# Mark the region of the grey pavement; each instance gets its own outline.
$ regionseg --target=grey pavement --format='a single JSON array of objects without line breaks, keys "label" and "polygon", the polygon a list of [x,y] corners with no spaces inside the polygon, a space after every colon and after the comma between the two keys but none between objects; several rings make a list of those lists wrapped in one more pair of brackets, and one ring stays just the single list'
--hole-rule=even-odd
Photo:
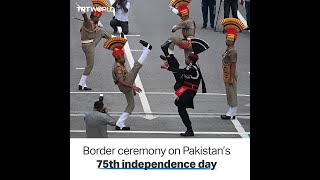
[{"label": "grey pavement", "polygon": [[[171,34],[171,27],[181,21],[179,17],[167,9],[169,1],[149,0],[131,0],[131,8],[129,12],[129,33],[127,37],[133,58],[137,60],[140,56],[142,47],[138,40],[142,39],[151,44],[153,48],[139,74],[152,114],[155,118],[150,120],[145,118],[146,113],[139,95],[135,96],[136,107],[126,123],[131,127],[131,131],[117,131],[112,127],[108,127],[109,138],[182,138],[178,134],[186,130],[177,112],[177,107],[173,104],[174,98],[173,93],[174,78],[171,72],[159,68],[163,61],[158,57],[163,53],[159,46],[171,36],[181,36],[181,30]],[[226,48],[224,36],[220,22],[217,23],[216,33],[212,28],[201,29],[202,21],[201,1],[193,1],[189,4],[190,12],[190,17],[196,21],[196,37],[203,39],[210,45],[209,49],[199,55],[199,63],[207,88],[207,93],[202,94],[200,87],[194,101],[196,109],[188,109],[195,134],[194,138],[235,138],[250,137],[250,33],[245,31],[239,33],[235,46],[238,53],[237,69],[238,73],[238,116],[235,121],[221,120],[220,115],[224,114],[228,109],[222,75],[221,57]],[[95,62],[94,67],[87,81],[87,85],[94,90],[84,92],[77,89],[81,75],[85,66],[85,57],[81,47],[79,30],[83,22],[71,18],[76,17],[82,19],[81,14],[77,12],[75,2],[82,6],[90,6],[91,1],[79,0],[71,0],[70,5],[70,123],[70,138],[85,138],[85,126],[82,115],[93,108],[93,104],[98,98],[100,93],[104,94],[105,98],[104,102],[112,116],[116,119],[120,116],[126,105],[125,97],[114,84],[111,74],[111,70],[114,62],[111,52],[102,47],[105,39],[101,40],[95,51]],[[104,14],[100,19],[108,33],[113,31],[109,24],[113,14],[109,12]],[[175,54],[180,63],[184,67],[183,51],[176,47]],[[239,12],[245,19],[245,9],[239,4]],[[222,2],[218,20],[223,20],[223,3]],[[220,1],[217,1],[216,13],[218,10]],[[130,69],[128,59],[125,65]]]}]

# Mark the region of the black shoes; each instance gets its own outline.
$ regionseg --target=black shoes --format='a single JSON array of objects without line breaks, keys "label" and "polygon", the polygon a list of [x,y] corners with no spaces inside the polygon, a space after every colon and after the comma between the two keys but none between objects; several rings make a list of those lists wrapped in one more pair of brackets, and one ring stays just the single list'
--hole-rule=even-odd
[{"label": "black shoes", "polygon": [[161,44],[161,48],[165,56],[169,56],[168,50],[169,46],[172,42],[168,41],[166,41],[162,46]]},{"label": "black shoes", "polygon": [[167,60],[165,56],[164,55],[160,55],[160,58],[165,61]]},{"label": "black shoes", "polygon": [[[142,40],[138,41],[145,47],[148,47],[148,43]],[[149,43],[149,48],[147,49],[151,50],[152,48],[152,47]]]},{"label": "black shoes", "polygon": [[120,37],[125,38],[125,36],[123,32],[121,32],[120,35]]},{"label": "black shoes", "polygon": [[181,136],[194,136],[194,135],[193,131],[188,131],[188,130],[184,133],[180,133]]},{"label": "black shoes", "polygon": [[116,131],[117,130],[130,130],[130,127],[123,127],[122,129],[118,126],[115,126]]},{"label": "black shoes", "polygon": [[206,26],[202,26],[201,29],[206,29],[208,27]]},{"label": "black shoes", "polygon": [[[231,118],[231,116],[223,115],[221,115],[221,118],[226,120],[230,120]],[[235,119],[236,116],[233,116],[232,119]]]},{"label": "black shoes", "polygon": [[91,90],[93,89],[86,87],[82,87],[80,84],[78,88],[80,90]]}]

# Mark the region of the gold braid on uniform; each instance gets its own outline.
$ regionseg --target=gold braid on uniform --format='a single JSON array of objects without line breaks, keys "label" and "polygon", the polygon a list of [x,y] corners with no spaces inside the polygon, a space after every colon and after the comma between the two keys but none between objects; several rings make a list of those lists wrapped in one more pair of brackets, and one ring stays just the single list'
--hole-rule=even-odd
[{"label": "gold braid on uniform", "polygon": [[178,9],[179,6],[183,4],[187,6],[188,6],[188,4],[193,0],[171,0],[170,4],[169,5],[177,9]]},{"label": "gold braid on uniform", "polygon": [[126,44],[127,40],[127,39],[120,37],[114,37],[109,39],[104,43],[103,47],[105,48],[113,51],[115,47],[122,47]]},{"label": "gold braid on uniform", "polygon": [[231,28],[232,29],[236,29],[237,32],[243,31],[242,30],[246,27],[243,23],[243,22],[238,19],[234,18],[226,18],[222,20],[221,19],[221,23],[224,29],[226,30]]}]

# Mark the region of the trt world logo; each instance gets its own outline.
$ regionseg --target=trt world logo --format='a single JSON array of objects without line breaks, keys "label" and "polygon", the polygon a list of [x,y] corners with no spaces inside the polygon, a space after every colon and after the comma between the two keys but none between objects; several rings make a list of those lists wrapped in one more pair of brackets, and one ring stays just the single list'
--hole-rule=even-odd
[{"label": "trt world logo", "polygon": [[77,3],[76,2],[77,7],[77,11],[80,12],[91,12],[93,11],[102,12],[100,11],[105,12],[113,12],[114,8],[110,6],[104,7],[106,6],[91,7],[81,6]]},{"label": "trt world logo", "polygon": [[78,12],[91,12],[93,11],[102,12],[100,11],[105,12],[112,12],[114,8],[112,7],[84,7],[78,6],[77,9]]}]

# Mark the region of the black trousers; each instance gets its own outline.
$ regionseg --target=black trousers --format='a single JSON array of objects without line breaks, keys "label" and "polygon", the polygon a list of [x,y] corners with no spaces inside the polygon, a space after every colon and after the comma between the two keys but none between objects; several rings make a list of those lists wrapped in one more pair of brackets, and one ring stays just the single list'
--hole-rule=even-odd
[{"label": "black trousers", "polygon": [[214,28],[215,11],[216,1],[217,0],[202,0],[202,6],[203,22],[203,27],[207,27],[208,19],[208,10],[209,8],[210,22],[210,27],[213,28]]},{"label": "black trousers", "polygon": [[125,34],[128,34],[129,30],[128,25],[128,21],[124,22],[125,21],[120,21],[114,18],[114,20],[113,18],[110,22],[110,26],[114,29],[114,32],[117,32],[117,26],[120,26],[122,28],[122,32]]},{"label": "black trousers", "polygon": [[177,100],[176,99],[175,104],[178,108],[178,112],[183,122],[187,129],[187,131],[193,131],[192,126],[192,124],[187,111],[186,108],[194,108],[193,103],[193,99],[195,95],[191,90],[187,90],[184,94],[179,97],[179,100]]},{"label": "black trousers", "polygon": [[181,108],[179,105],[178,108],[178,112],[182,120],[182,121],[186,127],[187,129],[187,131],[193,131],[192,127],[191,123],[192,124],[188,115],[188,111],[187,113],[186,108]]},{"label": "black trousers", "polygon": [[230,7],[231,9],[232,17],[235,18],[239,19],[238,18],[237,14],[238,6],[238,0],[224,0],[224,18],[229,18],[230,11]]}]

